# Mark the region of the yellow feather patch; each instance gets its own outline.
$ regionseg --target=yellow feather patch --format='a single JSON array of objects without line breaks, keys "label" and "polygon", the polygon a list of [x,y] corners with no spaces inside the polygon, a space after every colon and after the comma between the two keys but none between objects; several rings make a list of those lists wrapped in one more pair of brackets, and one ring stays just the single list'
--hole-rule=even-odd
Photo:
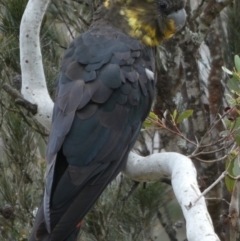
[{"label": "yellow feather patch", "polygon": [[107,8],[109,8],[110,4],[110,0],[107,0],[104,2],[104,6]]},{"label": "yellow feather patch", "polygon": [[128,25],[130,26],[131,30],[129,34],[133,37],[137,38],[141,40],[147,45],[151,46],[155,46],[159,44],[161,40],[158,37],[156,33],[156,29],[152,26],[143,22],[141,19],[144,19],[144,16],[146,13],[145,9],[140,8],[139,8],[132,9],[122,9],[120,12],[121,15],[125,15],[127,22],[128,20]]},{"label": "yellow feather patch", "polygon": [[165,31],[164,35],[164,39],[167,39],[172,37],[175,33],[176,32],[174,20],[170,19],[169,19],[168,23],[168,27]]},{"label": "yellow feather patch", "polygon": [[[167,39],[173,36],[175,32],[175,24],[173,20],[169,19],[165,30],[164,31],[164,36],[160,36],[157,32],[157,26],[149,23],[149,24],[144,21],[146,12],[146,10],[138,7],[138,8],[131,9],[127,8],[123,8],[120,10],[120,14],[124,16],[127,21],[130,28],[131,29],[129,33],[132,37],[140,39],[142,42],[149,46],[153,47],[158,45],[165,39]],[[147,0],[148,2],[153,1],[151,0]]]}]

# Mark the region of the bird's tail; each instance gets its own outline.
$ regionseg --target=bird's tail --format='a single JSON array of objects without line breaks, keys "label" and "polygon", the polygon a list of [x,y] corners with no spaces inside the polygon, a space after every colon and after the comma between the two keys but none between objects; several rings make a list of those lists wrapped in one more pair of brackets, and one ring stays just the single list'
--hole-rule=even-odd
[{"label": "bird's tail", "polygon": [[[43,201],[39,207],[35,220],[33,228],[29,238],[28,241],[52,241],[51,236],[51,234],[49,234],[45,226],[44,220],[43,205]],[[76,227],[64,241],[77,241],[78,234],[79,234],[82,222],[80,222]]]}]

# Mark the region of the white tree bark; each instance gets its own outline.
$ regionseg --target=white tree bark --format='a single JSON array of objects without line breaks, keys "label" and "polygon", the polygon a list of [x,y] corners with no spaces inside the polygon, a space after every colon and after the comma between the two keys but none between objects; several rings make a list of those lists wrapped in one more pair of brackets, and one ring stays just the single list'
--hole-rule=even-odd
[{"label": "white tree bark", "polygon": [[196,170],[190,159],[183,155],[171,152],[153,154],[147,157],[142,157],[132,152],[129,155],[127,165],[123,172],[132,179],[139,182],[156,181],[163,177],[170,177],[171,179],[173,190],[183,212],[186,222],[187,237],[189,241],[201,241],[220,240],[214,232],[211,219],[207,210],[204,197],[200,198],[195,204],[196,199],[201,195],[196,179]]},{"label": "white tree bark", "polygon": [[[129,177],[137,181],[151,181],[158,180],[162,177],[170,177],[172,181],[173,190],[181,207],[186,220],[187,230],[187,237],[189,241],[215,241],[220,240],[214,232],[212,222],[207,210],[205,201],[203,197],[195,204],[193,205],[200,194],[196,179],[196,171],[190,159],[177,153],[160,153],[151,155],[147,157],[142,157],[131,152],[128,158],[128,162],[124,172]],[[47,89],[42,61],[39,37],[41,22],[50,0],[29,0],[28,4],[22,19],[20,30],[20,52],[22,75],[22,94],[25,99],[38,106],[38,112],[35,117],[39,122],[49,130],[51,123],[53,104]]]},{"label": "white tree bark", "polygon": [[40,43],[40,29],[43,17],[45,13],[50,0],[29,0],[26,9],[22,18],[20,29],[20,60],[22,75],[22,87],[21,92],[24,98],[33,104],[37,104],[38,108],[38,113],[34,116],[39,122],[49,130],[50,130],[53,106],[53,102],[50,97],[47,89],[43,67],[41,50]]}]

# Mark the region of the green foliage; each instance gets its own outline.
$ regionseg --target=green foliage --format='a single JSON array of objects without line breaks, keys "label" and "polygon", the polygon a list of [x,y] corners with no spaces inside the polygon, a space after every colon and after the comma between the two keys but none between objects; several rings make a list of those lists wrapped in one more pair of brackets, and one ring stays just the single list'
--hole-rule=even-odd
[{"label": "green foliage", "polygon": [[10,112],[6,112],[1,130],[1,141],[2,139],[4,149],[0,159],[0,211],[2,215],[0,217],[0,225],[2,228],[0,234],[0,240],[27,240],[28,234],[34,217],[33,212],[39,204],[41,198],[44,185],[43,179],[44,173],[44,161],[39,154],[37,143],[41,141],[40,135],[31,130],[18,114]]},{"label": "green foliage", "polygon": [[152,234],[151,232],[154,225],[160,221],[157,218],[157,212],[167,205],[174,197],[166,186],[160,182],[147,184],[145,188],[140,184],[134,192],[126,200],[126,196],[131,188],[133,182],[126,178],[118,179],[108,186],[98,201],[93,209],[84,220],[83,235],[82,233],[83,240],[90,241],[110,241],[115,240],[140,241],[151,240]]},{"label": "green foliage", "polygon": [[19,33],[20,23],[22,15],[27,3],[27,0],[21,0],[17,1],[13,0],[4,0],[0,2],[0,39],[0,61],[3,68],[1,69],[11,68],[15,72],[20,73],[19,58]]},{"label": "green foliage", "polygon": [[[13,79],[14,75],[21,73],[19,61],[20,57],[19,52],[19,42],[20,22],[28,0],[4,0],[0,2],[0,66],[3,71],[1,73],[1,80],[5,82],[7,81],[9,82]],[[64,52],[64,48],[67,48],[69,42],[67,39],[65,34],[59,32],[59,28],[56,27],[56,21],[53,21],[50,17],[48,22],[46,17],[42,25],[41,34],[41,42],[44,66],[46,66],[45,71],[48,87],[51,95],[53,93],[54,83],[56,79],[60,64],[60,59]]]},{"label": "green foliage", "polygon": [[234,75],[228,82],[227,86],[228,86],[231,91],[236,92],[236,93],[240,91],[239,82],[238,78]]},{"label": "green foliage", "polygon": [[178,114],[178,111],[176,110],[175,109],[172,115],[172,121],[175,125],[180,124],[183,120],[188,118],[192,116],[193,114],[193,110],[188,110],[181,112],[183,113]]},{"label": "green foliage", "polygon": [[[143,125],[144,128],[155,128],[159,127],[161,128],[165,128],[165,126],[164,124],[154,112],[150,112],[149,115],[144,122]],[[177,126],[178,124],[182,123],[184,119],[187,119],[193,115],[193,110],[186,110],[179,114],[178,115],[178,110],[177,112],[176,108],[171,116],[171,120],[173,125]]]},{"label": "green foliage", "polygon": [[[14,86],[14,77],[21,74],[19,59],[19,31],[21,18],[28,0],[4,0],[0,2],[0,102],[0,224],[1,228],[0,233],[0,240],[4,241],[27,240],[30,231],[33,224],[34,214],[41,200],[44,187],[45,159],[45,134],[27,111],[16,105],[7,94],[3,91],[2,86],[5,82]],[[65,34],[60,33],[54,21],[47,21],[47,18],[42,25],[41,34],[41,43],[46,77],[48,80],[48,85],[51,95],[53,92],[53,87],[60,65],[60,60],[64,50],[62,46],[68,46]]]},{"label": "green foliage", "polygon": [[234,60],[235,65],[236,69],[236,71],[240,73],[240,59],[238,55],[235,55]]},{"label": "green foliage", "polygon": [[15,36],[11,35],[4,36],[0,37],[0,67],[3,71],[1,74],[2,76],[5,75],[4,77],[8,75],[10,73],[8,72],[15,73],[20,73],[19,56],[19,45]]},{"label": "green foliage", "polygon": [[[236,165],[234,165],[237,159],[237,153],[235,152],[231,152],[233,153],[230,153],[227,160],[225,164],[225,169],[227,170],[230,175],[234,176],[234,166]],[[235,182],[236,181],[232,179],[227,176],[225,178],[225,183],[227,188],[229,192],[232,192],[234,187]]]},{"label": "green foliage", "polygon": [[227,84],[230,90],[233,94],[233,95],[229,100],[229,104],[230,102],[231,106],[227,108],[228,118],[225,122],[227,126],[228,130],[230,130],[230,132],[229,132],[235,140],[237,145],[240,146],[240,110],[239,112],[240,106],[240,60],[239,56],[236,55],[234,59],[235,64],[235,68],[233,72],[225,68],[223,68],[224,71],[232,76],[228,82]]},{"label": "green foliage", "polygon": [[225,168],[230,176],[226,176],[225,179],[226,186],[229,192],[232,192],[234,187],[235,182],[234,178],[240,175],[239,158],[240,135],[240,110],[239,112],[240,106],[240,59],[238,55],[235,55],[234,60],[235,67],[233,71],[228,70],[227,68],[222,68],[226,73],[232,76],[227,84],[230,90],[234,94],[230,97],[229,102],[232,105],[226,109],[227,114],[227,118],[225,122],[227,128],[226,137],[233,139],[236,145],[236,148],[228,154],[228,158],[226,162]]},{"label": "green foliage", "polygon": [[240,59],[238,55],[235,55],[234,58],[235,70],[233,71],[231,71],[225,67],[222,67],[223,71],[228,74],[232,76],[228,82],[227,84],[229,88],[231,91],[239,96],[240,92],[239,80],[240,78]]},{"label": "green foliage", "polygon": [[185,111],[180,114],[179,115],[176,121],[177,124],[181,123],[183,120],[188,118],[192,116],[193,114],[193,110],[187,110]]},{"label": "green foliage", "polygon": [[19,31],[21,18],[25,8],[28,1],[29,0],[17,0],[19,1],[13,0],[2,0],[0,3],[1,7],[0,10],[2,18],[1,19],[0,31],[6,35],[12,35],[17,37],[18,39],[19,35]]},{"label": "green foliage", "polygon": [[149,114],[149,115],[144,122],[143,125],[144,128],[148,128],[153,127],[153,129],[156,125],[158,121],[158,117],[155,113],[151,111]]},{"label": "green foliage", "polygon": [[232,60],[234,59],[234,55],[237,54],[239,55],[240,53],[240,45],[239,41],[240,37],[240,27],[239,23],[240,15],[240,2],[236,0],[230,5],[229,5],[226,16],[227,16],[226,21],[227,19],[227,23],[228,41],[228,47],[226,55],[229,57],[229,63],[231,67],[232,65]]}]

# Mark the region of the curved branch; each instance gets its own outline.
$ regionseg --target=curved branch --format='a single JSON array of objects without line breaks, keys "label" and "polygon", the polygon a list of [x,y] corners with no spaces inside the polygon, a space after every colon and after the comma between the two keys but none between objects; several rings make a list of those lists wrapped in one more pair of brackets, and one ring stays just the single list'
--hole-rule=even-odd
[{"label": "curved branch", "polygon": [[142,157],[132,152],[129,155],[127,164],[125,169],[123,172],[132,179],[139,182],[156,181],[163,177],[170,177],[175,195],[180,205],[186,220],[187,239],[190,241],[215,241],[220,240],[214,232],[212,222],[207,210],[205,199],[202,197],[196,202],[201,194],[196,179],[196,170],[191,160],[186,156],[176,153],[171,152],[167,153],[159,153],[153,154],[147,157]]},{"label": "curved branch", "polygon": [[38,110],[36,115],[34,116],[37,120],[40,123],[49,130],[50,129],[52,114],[53,106],[53,102],[50,97],[47,89],[43,66],[42,61],[42,57],[40,45],[40,41],[39,37],[42,20],[45,13],[50,0],[29,0],[27,6],[23,15],[20,27],[20,59],[22,74],[22,85],[21,92],[24,98],[29,102],[38,106]]}]

